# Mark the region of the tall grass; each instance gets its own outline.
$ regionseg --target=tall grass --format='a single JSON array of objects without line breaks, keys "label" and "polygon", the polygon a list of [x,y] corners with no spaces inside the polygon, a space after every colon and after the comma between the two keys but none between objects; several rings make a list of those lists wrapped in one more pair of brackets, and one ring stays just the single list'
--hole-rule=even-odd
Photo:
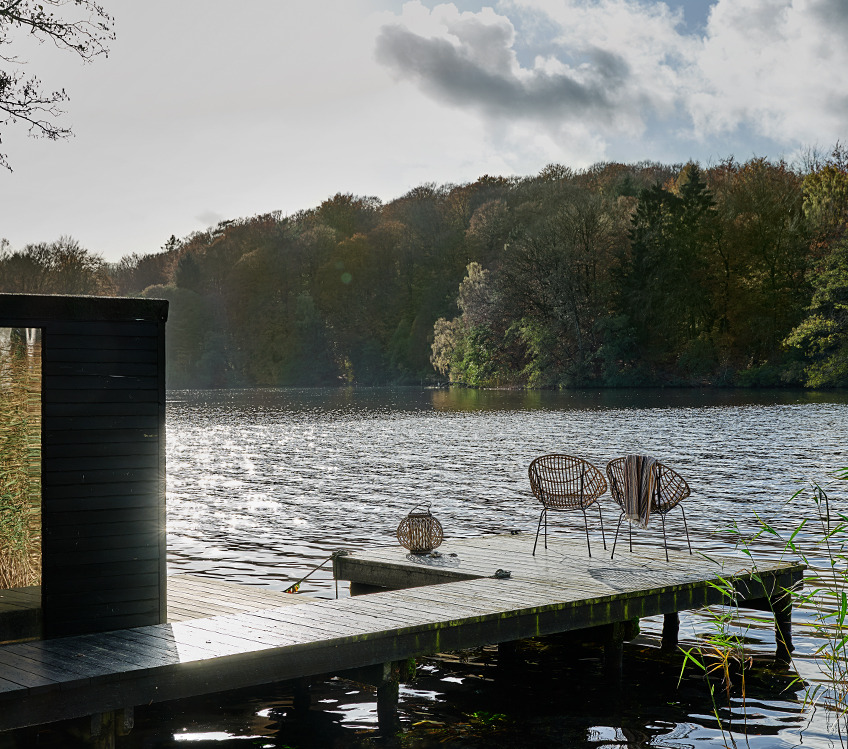
[{"label": "tall grass", "polygon": [[[737,733],[747,734],[746,669],[751,666],[752,659],[746,647],[747,626],[740,632],[737,625],[743,619],[740,615],[740,596],[731,579],[719,576],[715,582],[708,584],[721,593],[725,602],[724,606],[708,609],[712,630],[699,645],[691,648],[681,648],[684,658],[680,675],[681,681],[687,665],[693,665],[703,673],[709,693],[714,716],[725,746],[734,749],[738,746],[735,737]],[[733,699],[734,694],[740,695],[742,703],[741,725],[734,718]]]},{"label": "tall grass", "polygon": [[40,447],[41,417],[41,361],[39,344],[28,346],[21,330],[0,330],[0,589],[39,585],[41,577],[41,546],[40,485],[41,463]]},{"label": "tall grass", "polygon": [[[751,561],[754,578],[758,579],[758,565],[754,550],[760,538],[769,537],[779,542],[782,554],[807,566],[803,588],[784,590],[792,599],[793,607],[807,612],[809,633],[815,645],[811,658],[820,676],[816,683],[804,683],[798,676],[792,683],[804,684],[806,704],[825,709],[829,724],[841,746],[848,747],[848,514],[844,510],[848,467],[834,473],[827,484],[812,481],[793,495],[784,509],[785,516],[802,518],[788,533],[782,533],[757,515],[759,530],[753,535],[743,534],[735,522],[730,530],[736,535],[738,547]],[[707,644],[684,650],[684,670],[689,663],[702,671],[706,677],[719,727],[729,746],[736,746],[731,725],[726,732],[720,717],[721,710],[713,680],[722,683],[727,714],[732,712],[731,691],[741,695],[745,720],[745,670],[752,660],[746,648],[746,631],[739,632],[739,598],[732,584],[722,579],[715,587],[722,589],[726,608],[709,610],[713,631],[706,639]],[[841,488],[843,496],[835,502],[833,497]],[[742,731],[747,744],[747,730],[743,721]]]},{"label": "tall grass", "polygon": [[812,613],[811,625],[816,643],[813,657],[821,678],[820,682],[808,690],[806,699],[827,709],[841,745],[848,746],[848,515],[845,511],[844,496],[835,501],[834,494],[845,491],[848,469],[842,469],[833,475],[827,484],[812,482],[793,497],[794,503],[805,497],[813,510],[809,519],[801,522],[788,537],[784,537],[766,523],[761,522],[760,534],[774,535],[783,541],[784,550],[807,564],[804,590],[790,591],[795,606],[805,608]]}]

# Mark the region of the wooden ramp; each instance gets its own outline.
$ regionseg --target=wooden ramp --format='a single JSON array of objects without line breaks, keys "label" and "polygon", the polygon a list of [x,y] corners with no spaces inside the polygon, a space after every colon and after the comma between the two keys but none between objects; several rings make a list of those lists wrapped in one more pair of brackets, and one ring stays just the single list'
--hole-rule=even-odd
[{"label": "wooden ramp", "polygon": [[[366,596],[336,600],[319,600],[125,630],[0,646],[0,731],[234,688],[338,672],[428,654],[625,621],[722,602],[721,594],[709,583],[719,575],[731,576],[744,596],[752,601],[784,600],[783,590],[801,582],[802,566],[776,563],[758,571],[759,583],[741,561],[724,559],[714,565],[701,558],[675,553],[667,564],[662,552],[619,553],[613,561],[605,557],[588,558],[582,545],[549,540],[549,548],[530,555],[527,537],[496,536],[445,542],[438,557],[413,557],[394,547],[335,558],[336,574],[353,582],[399,588]],[[510,578],[491,577],[499,569],[510,569]],[[428,586],[399,589],[408,584]]]}]

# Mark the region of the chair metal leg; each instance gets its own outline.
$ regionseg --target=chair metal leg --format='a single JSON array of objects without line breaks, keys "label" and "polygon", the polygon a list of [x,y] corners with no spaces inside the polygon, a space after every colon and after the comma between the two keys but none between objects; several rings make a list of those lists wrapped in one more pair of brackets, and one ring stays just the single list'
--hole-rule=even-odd
[{"label": "chair metal leg", "polygon": [[588,550],[588,554],[591,559],[591,550],[590,539],[589,535],[587,518],[585,509],[581,508],[584,518],[584,525],[586,533]]},{"label": "chair metal leg", "polygon": [[664,547],[665,551],[666,561],[669,562],[669,558],[668,551],[666,536],[665,523],[664,519],[665,515],[661,514],[660,516],[662,521],[663,534],[664,540]]},{"label": "chair metal leg", "polygon": [[685,516],[685,512],[681,503],[681,511],[683,515],[684,524],[690,556],[693,554],[692,549]]},{"label": "chair metal leg", "polygon": [[542,522],[542,518],[546,516],[546,508],[543,509],[540,515],[539,522],[537,528],[537,532],[533,550],[532,555],[535,556],[535,553]]},{"label": "chair metal leg", "polygon": [[598,503],[598,508],[601,528],[602,534],[602,538],[604,550],[608,550],[606,545],[604,528],[603,524],[602,513],[600,503]]},{"label": "chair metal leg", "polygon": [[615,535],[613,548],[611,556],[611,559],[614,558],[614,554],[617,542],[617,539],[620,527],[620,524],[624,516],[623,511],[620,515],[617,525],[616,533]]}]

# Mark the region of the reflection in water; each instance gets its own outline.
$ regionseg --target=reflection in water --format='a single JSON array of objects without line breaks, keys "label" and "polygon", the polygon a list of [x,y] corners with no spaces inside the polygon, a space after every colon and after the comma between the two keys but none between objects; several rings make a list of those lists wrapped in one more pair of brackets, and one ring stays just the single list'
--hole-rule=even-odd
[{"label": "reflection in water", "polygon": [[[546,392],[423,390],[395,389],[175,392],[168,406],[168,517],[170,570],[206,574],[234,582],[285,589],[337,550],[393,543],[398,522],[419,502],[429,501],[448,538],[521,530],[530,550],[538,514],[527,480],[527,464],[540,453],[563,452],[584,457],[599,466],[629,452],[651,453],[679,471],[693,488],[686,505],[693,546],[704,554],[730,552],[733,537],[724,531],[732,520],[753,529],[753,511],[785,530],[798,520],[783,507],[802,479],[819,478],[848,462],[848,396],[844,393],[661,390],[641,391]],[[702,677],[690,669],[679,682],[681,656],[659,650],[661,620],[643,620],[641,637],[625,647],[624,683],[618,691],[603,678],[598,648],[561,637],[526,643],[516,672],[497,662],[495,649],[422,661],[416,682],[401,692],[406,746],[625,747],[720,747],[725,745]],[[313,711],[297,720],[286,689],[273,687],[145,708],[125,746],[169,746],[175,734],[225,733],[231,738],[215,746],[380,746],[373,689],[337,679],[313,685]],[[824,712],[802,706],[802,685],[773,662],[774,634],[770,621],[744,620],[758,668],[749,675],[746,703],[720,709],[722,721],[743,746],[743,719],[750,747],[797,746],[838,746]],[[809,657],[817,645],[803,612],[794,615],[799,674],[812,682],[818,677]],[[685,647],[701,642],[712,626],[702,612],[681,614],[681,638]],[[303,594],[333,597],[332,573],[324,567],[302,584]],[[557,517],[552,533],[583,533],[582,518]],[[659,526],[634,534],[634,543],[663,544]],[[668,517],[670,542],[680,520]],[[607,512],[616,518],[613,501],[604,499]],[[775,557],[778,547],[764,548],[764,557]]]}]

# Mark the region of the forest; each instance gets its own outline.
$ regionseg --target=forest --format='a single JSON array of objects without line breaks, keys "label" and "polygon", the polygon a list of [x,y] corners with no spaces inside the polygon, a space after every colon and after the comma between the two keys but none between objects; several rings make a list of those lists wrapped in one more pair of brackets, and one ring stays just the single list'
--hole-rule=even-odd
[{"label": "forest", "polygon": [[424,184],[385,204],[376,198],[339,193],[313,208],[290,215],[274,213],[232,220],[179,239],[173,235],[159,251],[110,263],[69,237],[16,249],[0,243],[0,292],[143,296],[171,301],[166,345],[169,388],[407,384],[545,388],[654,386],[848,387],[848,150],[837,144],[827,156],[811,156],[803,168],[757,157],[741,163],[731,158],[717,164],[601,163],[580,171],[552,164],[533,177],[482,177],[470,184]]}]

